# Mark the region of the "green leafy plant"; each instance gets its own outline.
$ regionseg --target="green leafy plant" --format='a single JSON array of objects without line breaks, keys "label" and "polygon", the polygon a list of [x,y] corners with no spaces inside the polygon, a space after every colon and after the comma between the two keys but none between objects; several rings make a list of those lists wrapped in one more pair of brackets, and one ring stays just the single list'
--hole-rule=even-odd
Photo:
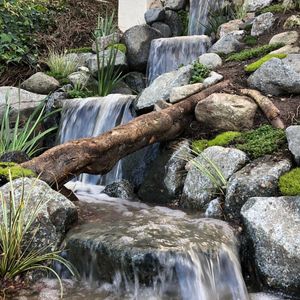
[{"label": "green leafy plant", "polygon": [[279,179],[279,188],[282,195],[289,196],[295,196],[300,195],[300,168],[296,168],[282,175]]},{"label": "green leafy plant", "polygon": [[57,127],[53,127],[43,131],[38,130],[39,125],[41,125],[44,120],[49,117],[58,111],[54,111],[50,113],[45,113],[45,105],[42,103],[35,109],[26,121],[25,124],[21,124],[21,119],[20,112],[17,113],[17,116],[13,126],[11,126],[12,122],[10,119],[11,113],[13,109],[9,104],[7,96],[6,101],[6,105],[2,119],[0,131],[0,155],[7,152],[12,151],[24,151],[30,156],[34,155],[38,150],[38,144],[45,136],[54,131]]},{"label": "green leafy plant", "polygon": [[269,44],[250,49],[246,49],[238,53],[236,53],[232,54],[227,57],[226,61],[243,61],[248,60],[253,58],[257,58],[268,54],[270,52],[280,48],[284,46],[286,44],[282,43],[276,43],[274,44]]},{"label": "green leafy plant", "polygon": [[[29,190],[25,197],[24,185],[22,193],[16,198],[13,182],[10,174],[10,192],[8,198],[5,198],[2,192],[0,192],[0,198],[1,212],[0,217],[1,221],[0,226],[0,277],[3,281],[8,280],[13,280],[16,276],[24,274],[29,271],[40,270],[48,271],[55,275],[59,282],[61,289],[61,298],[63,294],[63,289],[61,280],[59,276],[51,266],[49,266],[49,262],[58,262],[64,265],[74,276],[74,268],[70,263],[59,255],[61,251],[51,251],[51,245],[37,249],[31,247],[32,242],[36,236],[37,230],[33,230],[33,225],[39,214],[47,202],[44,197],[32,207],[32,205],[29,205],[31,195]],[[29,243],[27,237],[31,237]],[[33,185],[32,190],[35,189]]]},{"label": "green leafy plant", "polygon": [[213,146],[226,146],[232,143],[234,140],[242,135],[243,134],[239,132],[230,131],[226,132],[225,132],[218,135],[214,138],[210,140],[203,139],[199,140],[196,140],[192,142],[192,148],[195,152],[199,153],[206,149],[207,148]]},{"label": "green leafy plant", "polygon": [[67,92],[70,98],[84,98],[91,97],[95,95],[95,92],[90,90],[81,84],[80,83],[76,83],[72,89]]},{"label": "green leafy plant", "polygon": [[239,137],[235,141],[235,147],[241,150],[246,152],[250,157],[254,159],[268,154],[271,154],[279,150],[286,142],[286,138],[284,130],[280,129],[276,129],[269,125],[264,125],[256,129],[244,133]]},{"label": "green leafy plant", "polygon": [[207,67],[198,61],[200,60],[196,60],[193,64],[192,74],[191,77],[190,82],[191,84],[196,83],[200,83],[204,81],[204,79],[208,77],[211,71],[210,71],[208,67]]},{"label": "green leafy plant", "polygon": [[183,27],[182,34],[183,36],[187,36],[188,35],[189,19],[189,12],[185,10],[180,10],[179,12],[178,10],[178,14],[181,20],[182,26]]},{"label": "green leafy plant", "polygon": [[107,15],[109,14],[106,12],[106,16],[104,18],[100,16],[98,16],[98,22],[97,27],[94,32],[94,35],[96,39],[100,37],[104,37],[112,34],[115,33],[115,32],[117,28],[114,18],[115,18],[115,12],[113,11],[111,15]]},{"label": "green leafy plant", "polygon": [[234,7],[233,12],[234,10],[233,15],[233,19],[244,19],[247,15],[247,11],[244,6],[243,4],[235,4]]},{"label": "green leafy plant", "polygon": [[245,69],[246,72],[253,72],[257,70],[263,64],[273,58],[277,58],[282,59],[286,57],[288,55],[284,54],[268,54],[255,62],[251,64],[246,66]]},{"label": "green leafy plant", "polygon": [[48,58],[46,60],[47,65],[49,66],[50,70],[47,74],[54,77],[58,80],[60,81],[67,78],[67,76],[74,72],[75,72],[78,67],[78,64],[75,57],[69,56],[68,56],[64,53],[58,53],[51,51],[49,54]]}]

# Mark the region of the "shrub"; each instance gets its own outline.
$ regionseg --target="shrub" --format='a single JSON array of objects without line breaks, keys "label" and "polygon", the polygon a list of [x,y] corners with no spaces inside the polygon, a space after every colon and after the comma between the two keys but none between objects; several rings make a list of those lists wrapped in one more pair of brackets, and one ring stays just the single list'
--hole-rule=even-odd
[{"label": "shrub", "polygon": [[232,54],[227,57],[226,61],[243,61],[248,60],[254,58],[260,57],[266,55],[270,52],[280,48],[284,46],[284,44],[282,43],[277,43],[275,44],[269,44],[250,49],[246,49],[238,53],[236,53]]},{"label": "shrub", "polygon": [[[30,249],[31,244],[37,232],[36,230],[32,230],[32,226],[37,218],[43,207],[47,202],[43,196],[40,201],[33,206],[28,204],[30,201],[30,191],[25,198],[24,191],[16,198],[11,175],[10,176],[10,190],[9,197],[6,199],[0,191],[0,217],[1,221],[0,226],[0,277],[3,281],[15,279],[18,275],[22,275],[29,271],[36,270],[41,270],[48,271],[55,275],[59,281],[61,288],[61,297],[63,292],[61,281],[58,274],[49,266],[49,262],[58,262],[62,264],[74,275],[74,271],[72,265],[59,255],[61,251],[51,251],[51,245],[38,249]],[[32,238],[28,243],[28,237]]]},{"label": "shrub", "polygon": [[282,59],[286,57],[288,55],[284,54],[268,54],[255,62],[245,67],[245,71],[248,72],[253,72],[257,70],[263,64],[273,58],[277,58]]},{"label": "shrub", "polygon": [[289,196],[295,196],[300,195],[300,168],[296,168],[282,175],[279,179],[279,188],[282,195]]},{"label": "shrub", "polygon": [[258,41],[257,37],[251,36],[252,35],[247,35],[243,38],[243,42],[248,46],[252,46],[256,45]]},{"label": "shrub", "polygon": [[271,154],[279,150],[281,146],[285,145],[286,139],[284,130],[280,129],[276,129],[269,125],[264,125],[256,129],[244,133],[239,137],[235,140],[236,148],[246,152],[250,157],[254,159],[268,154]]},{"label": "shrub", "polygon": [[201,152],[207,148],[213,146],[226,146],[233,142],[236,138],[241,136],[241,133],[239,132],[230,131],[222,133],[221,133],[211,140],[205,140],[205,139],[193,141],[192,145],[192,149],[197,152]]},{"label": "shrub", "polygon": [[50,70],[47,74],[54,77],[58,80],[61,80],[67,78],[67,76],[76,71],[78,66],[75,56],[74,58],[70,57],[63,53],[56,53],[52,51],[51,51],[47,59],[46,60],[47,65],[49,66]]},{"label": "shrub", "polygon": [[0,129],[0,155],[10,151],[24,151],[30,156],[34,155],[38,150],[38,145],[41,140],[48,134],[56,129],[55,127],[50,128],[44,131],[37,131],[38,128],[46,118],[47,118],[58,111],[54,111],[50,113],[45,113],[45,105],[42,103],[34,110],[30,116],[22,126],[21,128],[20,116],[20,112],[18,113],[15,121],[13,127],[11,127],[11,123],[10,116],[13,109],[8,103],[8,99],[7,101],[3,116]]},{"label": "shrub", "polygon": [[196,83],[200,83],[204,81],[204,79],[208,77],[211,71],[210,71],[208,67],[207,67],[198,61],[200,60],[196,60],[193,64],[192,74],[191,77],[190,82],[191,84]]}]

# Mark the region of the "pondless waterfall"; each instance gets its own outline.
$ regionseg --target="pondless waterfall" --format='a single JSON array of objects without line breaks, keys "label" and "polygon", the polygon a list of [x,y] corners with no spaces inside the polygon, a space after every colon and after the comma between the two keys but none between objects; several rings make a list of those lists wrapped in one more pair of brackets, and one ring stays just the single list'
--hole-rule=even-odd
[{"label": "pondless waterfall", "polygon": [[151,46],[150,51],[148,62],[148,85],[156,78],[160,75],[167,72],[173,71],[177,69],[182,65],[186,65],[193,62],[198,57],[202,54],[205,53],[210,46],[211,45],[210,38],[206,36],[185,36],[181,37],[166,38],[156,39],[151,42]]},{"label": "pondless waterfall", "polygon": [[205,34],[206,29],[208,25],[208,17],[209,13],[221,8],[224,3],[224,0],[190,0],[189,26],[188,31],[189,29],[189,35],[198,35]]},{"label": "pondless waterfall", "polygon": [[[237,254],[237,242],[233,231],[229,225],[222,221],[211,219],[200,219],[191,217],[183,212],[161,207],[150,207],[145,204],[118,199],[107,198],[98,196],[97,203],[82,204],[82,209],[94,212],[97,216],[94,221],[90,218],[89,223],[81,225],[71,231],[66,241],[67,257],[77,268],[83,278],[96,287],[98,292],[109,294],[109,298],[96,298],[100,299],[128,299],[145,300],[149,299],[218,300],[247,300],[248,296],[241,272]],[[78,193],[79,197],[87,200],[90,196]]]},{"label": "pondless waterfall", "polygon": [[[130,110],[130,106],[135,97],[126,95],[112,94],[105,97],[95,97],[83,99],[78,99],[64,100],[63,104],[63,108],[61,121],[58,138],[58,142],[61,144],[71,140],[80,139],[80,138],[97,136],[121,124],[127,123],[134,118]],[[151,148],[138,151],[124,159],[120,160],[112,170],[104,176],[85,174],[80,175],[79,180],[85,183],[106,185],[124,178],[128,179],[135,184],[139,184],[147,161],[147,157],[152,155]],[[134,164],[131,160],[135,160]]]}]

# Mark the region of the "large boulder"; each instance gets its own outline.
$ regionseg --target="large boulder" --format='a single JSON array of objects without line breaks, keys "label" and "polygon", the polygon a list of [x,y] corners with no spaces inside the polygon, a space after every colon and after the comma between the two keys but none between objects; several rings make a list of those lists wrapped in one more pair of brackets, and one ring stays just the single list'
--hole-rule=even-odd
[{"label": "large boulder", "polygon": [[280,59],[276,58],[273,58],[265,63],[248,78],[248,83],[251,88],[257,89],[267,94],[275,95],[279,95],[287,93],[293,93],[297,94],[300,93],[300,74],[297,72],[290,66]]},{"label": "large boulder", "polygon": [[153,28],[148,25],[137,25],[124,32],[123,39],[125,44],[127,48],[127,56],[129,65],[131,69],[138,71],[145,71],[147,64],[150,48],[151,41],[154,39],[160,38],[162,37],[161,33],[157,30]]},{"label": "large boulder", "polygon": [[165,0],[164,3],[165,8],[167,8],[173,10],[180,10],[184,8],[186,4],[186,0]]},{"label": "large boulder", "polygon": [[160,32],[163,38],[166,38],[171,37],[172,33],[170,28],[169,25],[166,24],[162,22],[153,22],[151,26]]},{"label": "large boulder", "polygon": [[271,12],[267,12],[267,13],[262,14],[257,17],[254,19],[251,31],[251,35],[254,36],[258,36],[264,33],[272,27],[275,21],[276,20],[274,16]]},{"label": "large boulder", "polygon": [[199,62],[201,63],[210,69],[213,70],[221,66],[222,66],[222,59],[218,54],[214,53],[204,53],[206,54],[202,54],[199,58]]},{"label": "large boulder", "polygon": [[244,24],[243,20],[239,19],[234,19],[236,20],[232,20],[219,26],[218,30],[218,34],[220,38],[221,38],[230,33],[235,31],[239,31],[239,30],[243,25]]},{"label": "large boulder", "polygon": [[[37,207],[38,203],[41,203],[38,215],[32,226],[28,235],[28,242],[30,242],[30,249],[42,249],[48,246],[52,251],[57,250],[60,244],[65,237],[66,233],[78,218],[77,210],[74,204],[61,194],[53,190],[44,182],[35,178],[21,178],[13,181],[13,191],[16,203],[18,206],[21,198],[25,199],[26,205],[24,209],[25,215],[25,219],[29,218],[32,212]],[[1,187],[0,191],[6,201],[10,201],[11,183],[8,183]],[[0,213],[0,218],[2,218],[2,210]],[[37,231],[35,235],[33,234]]]},{"label": "large boulder", "polygon": [[288,32],[284,32],[274,35],[271,39],[269,43],[270,44],[284,43],[286,45],[295,44],[297,41],[299,37],[299,35],[297,31],[286,31]]},{"label": "large boulder", "polygon": [[87,88],[93,90],[95,90],[97,86],[98,83],[86,67],[81,67],[81,70],[78,71],[70,74],[68,77],[68,79],[72,84],[75,88],[77,86],[80,88]]},{"label": "large boulder", "polygon": [[296,54],[288,54],[287,57],[282,60],[282,62],[286,65],[290,66],[293,70],[299,74],[300,74],[300,54],[298,53]]},{"label": "large boulder", "polygon": [[[226,181],[237,171],[245,165],[247,161],[247,157],[245,153],[239,150],[231,148],[226,148],[218,146],[214,146],[206,149],[198,156],[193,160],[201,167],[197,168],[193,163],[189,163],[190,167],[184,185],[181,203],[183,207],[200,209],[201,210],[205,210],[208,203],[215,198],[225,187],[221,185],[221,176]],[[218,175],[218,171],[223,175]]]},{"label": "large boulder", "polygon": [[202,101],[198,103],[195,109],[196,120],[208,128],[227,131],[229,130],[238,131],[242,129],[250,129],[253,125],[254,117],[257,109],[257,105],[248,97],[229,94],[221,93],[214,93]]},{"label": "large boulder", "polygon": [[183,26],[182,21],[178,13],[172,10],[167,10],[166,13],[166,18],[164,22],[169,26],[172,34],[172,36],[181,36],[183,32]]},{"label": "large boulder", "polygon": [[138,98],[135,104],[137,110],[153,107],[156,102],[160,100],[167,100],[170,98],[170,94],[173,88],[185,85],[189,83],[191,77],[192,67],[193,66],[189,65],[172,72],[166,73],[158,77],[152,82],[150,86],[145,89]]},{"label": "large boulder", "polygon": [[255,11],[259,9],[263,8],[271,4],[273,0],[245,0],[243,6],[245,10],[250,11]]},{"label": "large boulder", "polygon": [[294,125],[296,126],[291,126],[286,129],[286,133],[288,144],[289,149],[293,155],[295,160],[298,165],[300,165],[300,128],[299,124],[298,126]]},{"label": "large boulder", "polygon": [[235,36],[231,34],[227,34],[221,38],[214,44],[212,46],[208,51],[208,52],[217,53],[222,53],[227,54],[241,50],[242,46],[242,45]]},{"label": "large boulder", "polygon": [[12,113],[11,118],[14,119],[19,111],[20,115],[25,118],[30,115],[35,108],[41,104],[46,97],[45,95],[37,94],[29,92],[25,90],[14,87],[4,86],[0,88],[0,119],[2,119],[5,109],[7,101],[12,108]]},{"label": "large boulder", "polygon": [[46,95],[56,90],[60,87],[60,83],[53,77],[49,76],[46,74],[42,72],[37,72],[26,80],[21,84],[21,87],[30,92],[38,94],[44,94]]},{"label": "large boulder", "polygon": [[153,8],[149,9],[145,12],[144,17],[147,24],[152,24],[154,22],[160,21],[164,21],[165,17],[165,10],[161,8]]},{"label": "large boulder", "polygon": [[280,176],[291,169],[292,164],[290,160],[285,158],[279,159],[275,157],[268,156],[258,159],[249,164],[239,171],[234,174],[229,180],[226,194],[224,210],[227,215],[230,219],[239,220],[240,216],[240,211],[242,207],[249,198],[257,196],[260,197],[266,197],[277,196],[279,192],[278,189],[278,181]]},{"label": "large boulder", "polygon": [[247,235],[252,242],[254,247],[254,258],[257,269],[264,283],[269,287],[278,289],[299,295],[300,288],[300,241],[299,237],[300,227],[300,197],[271,197],[265,198],[259,197],[255,197],[249,199],[242,208],[241,212]]}]

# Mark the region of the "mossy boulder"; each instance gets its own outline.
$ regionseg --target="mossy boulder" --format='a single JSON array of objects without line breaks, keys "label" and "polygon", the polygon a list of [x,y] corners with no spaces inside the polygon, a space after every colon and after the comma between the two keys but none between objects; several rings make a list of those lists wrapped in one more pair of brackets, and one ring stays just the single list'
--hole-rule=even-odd
[{"label": "mossy boulder", "polygon": [[273,58],[277,58],[282,59],[287,57],[287,54],[269,54],[265,56],[251,64],[250,64],[245,67],[245,71],[248,72],[253,72],[257,70],[257,69],[261,67],[261,65]]},{"label": "mossy boulder", "polygon": [[282,195],[289,196],[295,196],[300,195],[300,168],[296,168],[286,173],[280,177],[279,182],[279,188]]}]

